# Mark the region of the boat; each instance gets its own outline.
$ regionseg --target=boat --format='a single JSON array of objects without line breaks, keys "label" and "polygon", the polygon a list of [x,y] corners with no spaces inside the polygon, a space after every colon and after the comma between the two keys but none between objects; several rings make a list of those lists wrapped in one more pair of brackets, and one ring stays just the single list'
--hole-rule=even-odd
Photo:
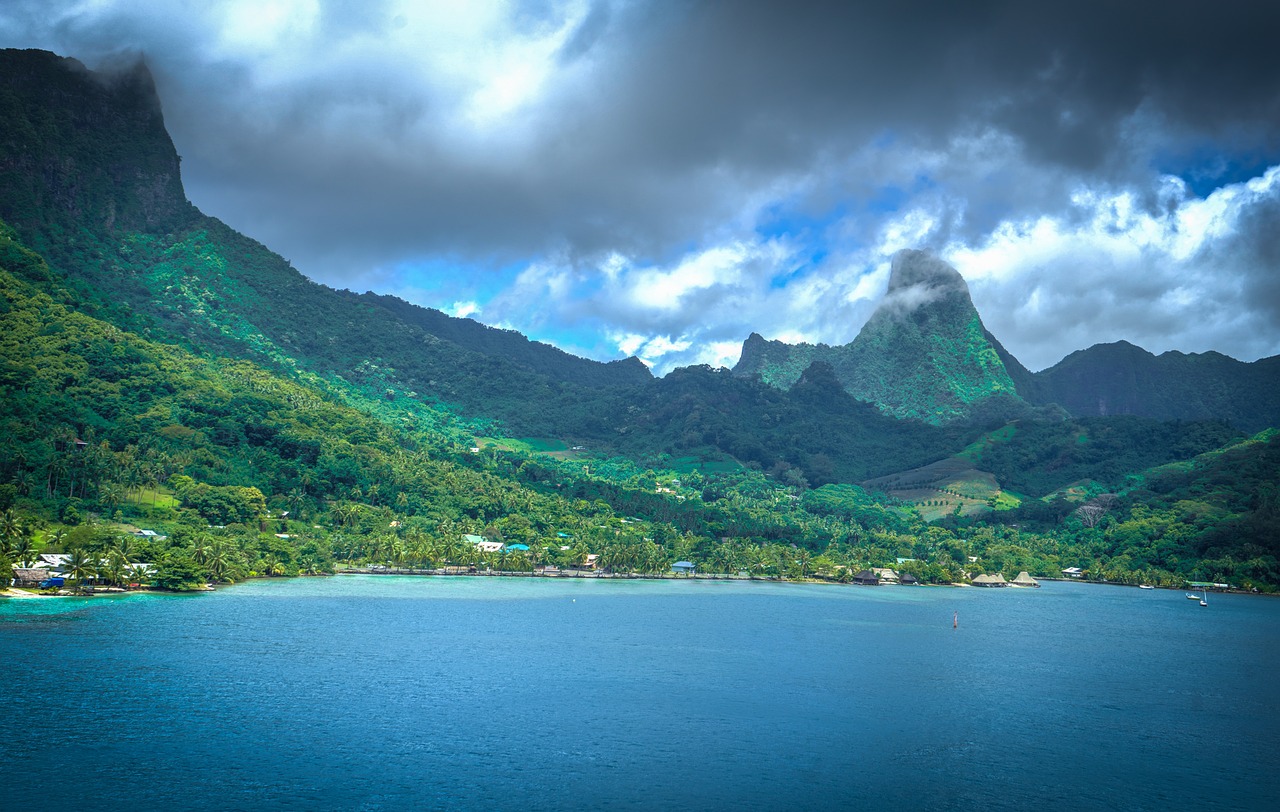
[{"label": "boat", "polygon": [[1203,607],[1207,607],[1207,588],[1205,588],[1203,597],[1200,601],[1200,605]]},{"label": "boat", "polygon": [[1155,588],[1153,585],[1144,584],[1140,584],[1138,588],[1146,590],[1151,590]]},{"label": "boat", "polygon": [[1191,600],[1200,600],[1201,596],[1194,594],[1189,593],[1185,595],[1186,599]]}]

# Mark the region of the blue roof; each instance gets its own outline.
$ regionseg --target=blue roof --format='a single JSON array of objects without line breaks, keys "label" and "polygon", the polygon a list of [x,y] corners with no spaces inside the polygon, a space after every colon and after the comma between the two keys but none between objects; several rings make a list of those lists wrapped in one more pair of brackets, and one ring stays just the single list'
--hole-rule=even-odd
[{"label": "blue roof", "polygon": [[526,551],[530,549],[528,545],[522,544],[510,544],[506,545],[504,549],[509,550],[515,550]]},{"label": "blue roof", "polygon": [[675,568],[694,568],[694,563],[687,561],[681,561],[675,562],[672,566]]}]

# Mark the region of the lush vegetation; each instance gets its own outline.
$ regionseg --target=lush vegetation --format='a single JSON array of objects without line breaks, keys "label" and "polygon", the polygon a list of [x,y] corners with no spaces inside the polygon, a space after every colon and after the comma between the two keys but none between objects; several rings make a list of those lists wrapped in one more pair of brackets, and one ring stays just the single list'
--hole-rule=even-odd
[{"label": "lush vegetation", "polygon": [[[831,363],[809,363],[787,372],[787,391],[723,371],[690,367],[654,381],[632,363],[607,365],[576,359],[522,338],[381,297],[334,291],[304,279],[280,257],[191,208],[182,197],[175,154],[138,74],[114,86],[68,76],[45,58],[7,75],[0,97],[0,209],[15,225],[0,229],[0,564],[29,564],[41,553],[65,553],[76,581],[183,588],[250,577],[324,573],[345,566],[496,568],[595,566],[615,573],[663,573],[681,559],[709,572],[842,580],[869,566],[892,566],[930,582],[950,582],[981,572],[1050,574],[1074,565],[1111,580],[1177,583],[1187,578],[1276,587],[1276,437],[1245,441],[1224,424],[1166,424],[1141,419],[1005,422],[1000,406],[1009,388],[994,366],[1001,352],[963,307],[936,324],[920,320],[905,345],[885,332],[868,360],[904,368],[921,341],[951,361],[905,378],[902,403],[920,415],[941,396],[910,388],[937,374],[968,422],[943,426],[893,417],[849,394]],[[989,508],[927,524],[915,506],[855,484],[924,467],[957,455],[1025,498],[991,498]],[[41,71],[55,74],[56,94],[22,84]],[[464,533],[508,544],[503,552],[482,553]],[[952,362],[977,353],[979,381]]]}]

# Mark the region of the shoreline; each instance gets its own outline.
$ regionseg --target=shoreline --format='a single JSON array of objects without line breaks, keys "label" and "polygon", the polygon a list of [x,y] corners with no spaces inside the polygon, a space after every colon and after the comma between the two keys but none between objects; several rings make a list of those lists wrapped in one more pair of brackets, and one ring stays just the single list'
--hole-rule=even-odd
[{"label": "shoreline", "polygon": [[[701,573],[687,574],[664,573],[660,574],[628,573],[614,573],[572,570],[534,571],[478,570],[462,567],[451,567],[427,569],[414,569],[354,567],[335,570],[331,575],[375,575],[487,577],[503,578],[507,577],[624,580],[722,581],[743,582],[749,581],[842,586],[882,586],[891,587],[903,585],[890,583],[872,585],[818,578],[790,579],[779,576],[763,576]],[[970,584],[951,583],[947,584],[919,584],[906,586],[951,587],[968,587]]]}]

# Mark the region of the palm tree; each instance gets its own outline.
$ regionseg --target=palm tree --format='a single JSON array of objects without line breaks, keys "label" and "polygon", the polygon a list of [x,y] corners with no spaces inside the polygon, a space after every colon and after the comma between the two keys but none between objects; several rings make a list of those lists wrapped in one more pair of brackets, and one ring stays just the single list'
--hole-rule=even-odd
[{"label": "palm tree", "polygon": [[301,506],[305,503],[306,497],[305,491],[298,488],[292,488],[286,496],[286,502],[298,518],[302,518]]},{"label": "palm tree", "polygon": [[35,546],[34,541],[29,533],[23,533],[13,546],[12,553],[20,565],[24,567],[30,567],[36,558]]},{"label": "palm tree", "polygon": [[69,557],[64,565],[64,571],[68,577],[80,583],[87,579],[92,579],[96,574],[96,569],[93,560],[82,550],[76,549],[71,551]]},{"label": "palm tree", "polygon": [[123,501],[124,495],[118,483],[108,483],[99,488],[99,500],[108,511],[112,510],[116,507]]},{"label": "palm tree", "polygon": [[118,553],[114,552],[108,556],[105,566],[104,564],[99,571],[99,574],[108,584],[118,586],[123,584],[128,565]]}]

